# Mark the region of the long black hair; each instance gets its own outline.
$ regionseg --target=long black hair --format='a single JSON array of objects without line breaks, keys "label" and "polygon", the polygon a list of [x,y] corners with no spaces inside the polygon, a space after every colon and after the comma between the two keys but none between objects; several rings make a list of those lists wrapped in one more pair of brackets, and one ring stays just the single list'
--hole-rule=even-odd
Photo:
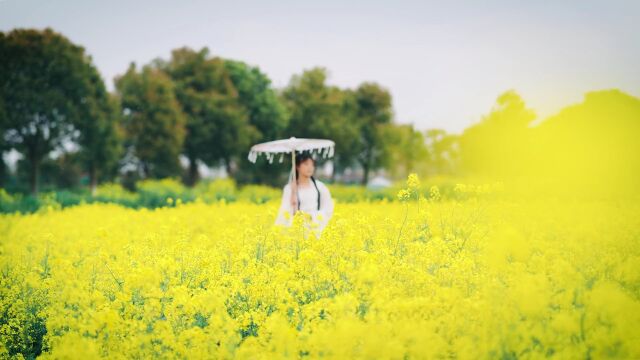
[{"label": "long black hair", "polygon": [[[315,159],[307,152],[303,152],[296,155],[295,162],[296,163],[295,170],[295,178],[297,183],[298,177],[298,172],[297,167],[303,162],[309,159],[313,161],[315,166]],[[318,195],[317,198],[317,209],[320,210],[320,200],[321,196],[315,178],[311,175],[311,179],[316,189]],[[300,208],[300,204],[299,195],[297,192],[297,200],[298,211]]]}]

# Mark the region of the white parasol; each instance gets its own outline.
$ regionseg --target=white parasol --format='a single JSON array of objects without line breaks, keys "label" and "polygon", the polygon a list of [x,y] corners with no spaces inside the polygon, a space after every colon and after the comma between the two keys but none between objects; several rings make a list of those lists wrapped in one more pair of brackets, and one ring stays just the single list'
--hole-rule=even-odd
[{"label": "white parasol", "polygon": [[282,163],[284,159],[284,154],[291,153],[292,167],[289,178],[289,182],[291,187],[291,202],[294,214],[297,207],[297,198],[295,195],[297,191],[295,177],[295,152],[310,151],[313,158],[317,154],[324,158],[331,158],[334,154],[335,143],[333,141],[324,139],[312,139],[292,137],[288,139],[277,140],[258,144],[252,146],[248,155],[248,160],[255,163],[259,154],[264,154],[269,162],[272,163],[276,155],[280,153],[279,162]]}]

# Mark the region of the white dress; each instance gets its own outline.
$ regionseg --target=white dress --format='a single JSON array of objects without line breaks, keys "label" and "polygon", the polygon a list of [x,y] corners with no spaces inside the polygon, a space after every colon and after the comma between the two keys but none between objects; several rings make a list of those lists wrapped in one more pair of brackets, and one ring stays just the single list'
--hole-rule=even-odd
[{"label": "white dress", "polygon": [[[312,181],[306,186],[302,186],[298,185],[298,190],[300,205],[300,210],[310,214],[313,221],[318,223],[318,230],[322,231],[332,216],[334,208],[334,203],[329,190],[324,183],[316,179],[317,191]],[[275,224],[290,226],[292,222],[291,190],[289,183],[284,186],[281,204]],[[318,209],[318,190],[320,194],[320,209]],[[289,219],[285,218],[285,212],[289,212],[290,216]]]}]

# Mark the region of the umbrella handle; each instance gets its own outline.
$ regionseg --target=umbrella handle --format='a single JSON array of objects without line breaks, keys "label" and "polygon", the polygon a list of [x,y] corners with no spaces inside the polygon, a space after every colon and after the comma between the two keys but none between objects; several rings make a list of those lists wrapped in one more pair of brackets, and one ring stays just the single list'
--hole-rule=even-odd
[{"label": "umbrella handle", "polygon": [[297,182],[295,178],[295,151],[296,150],[292,149],[292,168],[290,176],[290,181],[291,197],[290,201],[292,206],[292,215],[296,215],[295,214],[297,207]]}]

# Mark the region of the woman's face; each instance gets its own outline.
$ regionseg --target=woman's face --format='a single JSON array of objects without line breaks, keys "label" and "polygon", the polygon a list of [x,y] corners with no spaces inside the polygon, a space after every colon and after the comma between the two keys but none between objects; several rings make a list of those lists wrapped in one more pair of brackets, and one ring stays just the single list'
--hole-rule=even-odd
[{"label": "woman's face", "polygon": [[306,177],[310,177],[314,174],[315,167],[313,159],[307,159],[303,161],[297,166],[298,174]]}]

